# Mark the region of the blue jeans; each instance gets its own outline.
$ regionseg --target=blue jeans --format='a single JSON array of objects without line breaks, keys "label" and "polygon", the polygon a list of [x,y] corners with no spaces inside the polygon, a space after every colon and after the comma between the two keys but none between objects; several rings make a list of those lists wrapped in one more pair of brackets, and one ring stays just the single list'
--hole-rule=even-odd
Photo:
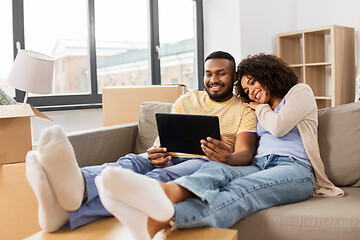
[{"label": "blue jeans", "polygon": [[229,228],[239,220],[260,210],[274,206],[292,203],[302,201],[309,198],[314,189],[314,174],[311,166],[309,166],[291,157],[287,157],[274,155],[270,155],[265,157],[254,158],[250,166],[240,166],[236,167],[212,161],[205,164],[195,173],[189,176],[182,177],[173,181],[176,183],[194,193],[199,198],[191,198],[179,203],[175,204],[175,228],[181,229],[183,228],[206,227]]},{"label": "blue jeans", "polygon": [[147,153],[138,155],[129,154],[121,158],[116,162],[112,163],[106,163],[102,165],[96,166],[85,167],[81,169],[84,177],[87,193],[87,199],[82,204],[78,210],[69,213],[69,222],[64,226],[72,230],[78,227],[89,223],[106,216],[112,216],[103,206],[100,200],[98,192],[95,183],[95,177],[100,174],[105,167],[110,166],[120,166],[124,168],[130,169],[136,172],[157,180],[165,182],[171,181],[185,175],[190,175],[200,168],[202,164],[203,164],[209,161],[207,159],[195,158],[178,158],[174,157],[166,167],[162,168],[155,168],[150,162],[147,157]]}]

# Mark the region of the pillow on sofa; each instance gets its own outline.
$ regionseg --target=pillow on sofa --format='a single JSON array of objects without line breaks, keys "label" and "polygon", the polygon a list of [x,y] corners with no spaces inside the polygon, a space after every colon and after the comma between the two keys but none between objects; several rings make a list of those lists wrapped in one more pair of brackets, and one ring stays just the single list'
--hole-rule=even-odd
[{"label": "pillow on sofa", "polygon": [[0,88],[0,105],[8,105],[17,104],[17,103],[13,98]]},{"label": "pillow on sofa", "polygon": [[141,110],[139,117],[138,126],[138,132],[135,144],[134,152],[138,154],[146,152],[148,148],[152,146],[155,140],[158,135],[156,122],[155,115],[156,112],[171,112],[172,107],[174,103],[154,102],[144,102],[140,104]]},{"label": "pillow on sofa", "polygon": [[321,156],[325,166],[327,176],[336,186],[360,186],[360,120],[360,102],[358,103],[351,103],[331,108],[321,109],[318,111],[319,123],[319,143]]}]

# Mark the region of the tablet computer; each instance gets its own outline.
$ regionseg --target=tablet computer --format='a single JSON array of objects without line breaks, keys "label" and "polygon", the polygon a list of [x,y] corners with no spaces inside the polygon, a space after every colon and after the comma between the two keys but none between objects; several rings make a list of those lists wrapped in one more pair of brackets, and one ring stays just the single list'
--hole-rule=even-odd
[{"label": "tablet computer", "polygon": [[160,143],[162,147],[166,147],[168,152],[178,152],[183,153],[205,155],[201,148],[200,140],[209,137],[216,139],[221,140],[219,122],[218,116],[184,114],[164,113],[155,113]]}]

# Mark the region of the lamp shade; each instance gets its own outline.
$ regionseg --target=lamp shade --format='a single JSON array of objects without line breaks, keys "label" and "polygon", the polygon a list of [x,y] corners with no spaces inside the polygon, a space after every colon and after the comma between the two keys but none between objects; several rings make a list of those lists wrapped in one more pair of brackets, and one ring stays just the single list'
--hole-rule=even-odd
[{"label": "lamp shade", "polygon": [[54,64],[54,59],[50,57],[36,52],[21,49],[20,48],[13,64],[13,66],[9,74],[8,80],[8,84],[13,87],[23,91],[28,92],[42,94],[46,94],[51,93],[52,89],[53,80]]}]

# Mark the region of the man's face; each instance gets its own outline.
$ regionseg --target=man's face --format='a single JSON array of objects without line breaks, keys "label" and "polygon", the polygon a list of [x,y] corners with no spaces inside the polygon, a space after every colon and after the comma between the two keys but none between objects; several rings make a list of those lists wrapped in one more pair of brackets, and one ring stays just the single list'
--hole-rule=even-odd
[{"label": "man's face", "polygon": [[205,62],[205,73],[204,80],[205,90],[209,96],[211,100],[218,102],[223,102],[229,99],[233,96],[233,89],[234,83],[236,79],[235,71],[235,67],[232,62],[226,59],[210,59]]}]

